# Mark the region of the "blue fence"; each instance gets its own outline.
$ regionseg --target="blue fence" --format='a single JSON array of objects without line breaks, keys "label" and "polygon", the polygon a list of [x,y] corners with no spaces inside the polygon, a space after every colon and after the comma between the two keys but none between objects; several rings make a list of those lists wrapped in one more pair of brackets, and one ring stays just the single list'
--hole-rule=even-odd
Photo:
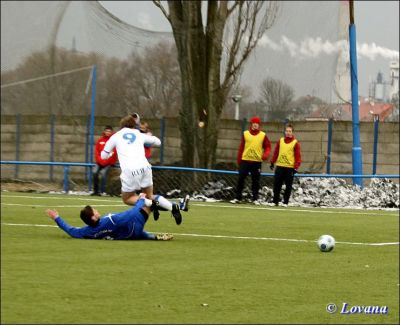
[{"label": "blue fence", "polygon": [[[46,165],[51,167],[54,166],[63,166],[64,170],[63,179],[63,189],[66,194],[69,190],[69,176],[71,167],[81,167],[90,168],[95,165],[92,163],[60,162],[45,162],[23,161],[0,161],[1,164],[9,164],[14,165],[17,167],[21,165]],[[362,178],[393,178],[400,179],[400,175],[386,174],[378,175],[374,174],[366,175],[342,174],[308,174],[298,173],[296,177],[328,178],[355,178],[353,177]],[[233,175],[238,174],[238,171],[221,170],[209,169],[193,168],[185,167],[163,166],[151,166],[155,170],[178,171],[186,171],[202,173],[209,173],[218,174]],[[271,173],[261,173],[261,176],[266,176],[271,177],[275,174]],[[91,182],[88,182],[88,191],[91,191]]]},{"label": "blue fence", "polygon": [[[88,118],[86,128],[85,161],[85,165],[80,166],[87,167],[92,166],[93,160],[93,128],[94,128],[92,115],[88,115]],[[374,117],[373,144],[372,167],[372,174],[375,175],[377,168],[379,125],[380,122],[378,117]],[[333,136],[333,119],[330,119],[326,122],[328,123],[327,132],[327,147],[326,174],[331,174],[331,156]],[[15,119],[16,125],[15,148],[15,161],[20,161],[21,131],[21,115],[17,114]],[[50,115],[50,149],[49,162],[54,162],[55,138],[56,135],[55,128],[56,119],[54,115]],[[163,145],[166,135],[166,121],[164,117],[160,121],[160,138]],[[86,179],[91,187],[92,177],[92,173],[91,168],[86,168]],[[160,151],[160,165],[164,165],[164,146],[161,144]],[[53,180],[53,165],[49,164],[49,179]],[[244,131],[247,125],[247,120],[243,118],[241,125],[242,131]],[[15,178],[18,178],[19,168],[17,163],[15,166]],[[359,176],[355,175],[353,180],[359,178]],[[282,121],[284,127],[287,121]]]}]

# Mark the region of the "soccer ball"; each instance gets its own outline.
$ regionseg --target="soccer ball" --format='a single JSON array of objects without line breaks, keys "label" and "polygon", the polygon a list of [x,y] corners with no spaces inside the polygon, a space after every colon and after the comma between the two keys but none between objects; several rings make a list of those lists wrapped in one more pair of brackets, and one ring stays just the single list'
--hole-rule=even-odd
[{"label": "soccer ball", "polygon": [[317,243],[320,250],[320,251],[324,252],[328,252],[332,251],[335,246],[335,240],[332,236],[328,235],[322,235],[318,240],[318,242]]}]

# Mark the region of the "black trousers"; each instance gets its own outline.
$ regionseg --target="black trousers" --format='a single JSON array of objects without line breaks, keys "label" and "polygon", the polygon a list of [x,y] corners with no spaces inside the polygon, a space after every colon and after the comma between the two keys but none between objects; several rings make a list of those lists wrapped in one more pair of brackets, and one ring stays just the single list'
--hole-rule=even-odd
[{"label": "black trousers", "polygon": [[280,201],[280,194],[282,187],[283,183],[286,186],[283,197],[283,202],[284,204],[288,204],[292,189],[293,180],[294,176],[294,169],[292,168],[282,167],[276,166],[274,177],[274,184],[273,191],[274,195],[273,199],[273,203],[277,205]]},{"label": "black trousers", "polygon": [[245,179],[249,173],[251,174],[252,184],[252,201],[258,200],[258,195],[260,183],[261,166],[261,162],[253,162],[241,161],[239,168],[239,176],[236,193],[236,199],[241,200],[242,198],[242,192],[244,187]]}]

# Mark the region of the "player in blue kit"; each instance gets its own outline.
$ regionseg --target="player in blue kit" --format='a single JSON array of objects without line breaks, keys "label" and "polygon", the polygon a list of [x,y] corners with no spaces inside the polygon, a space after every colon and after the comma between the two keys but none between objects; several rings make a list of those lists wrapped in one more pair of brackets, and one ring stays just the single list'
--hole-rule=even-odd
[{"label": "player in blue kit", "polygon": [[173,239],[173,234],[154,234],[144,231],[145,224],[151,211],[157,207],[158,202],[146,199],[143,192],[139,197],[135,206],[126,211],[118,213],[110,213],[103,216],[95,209],[90,206],[87,206],[81,210],[80,216],[83,222],[88,225],[84,227],[72,227],[61,218],[56,210],[46,209],[47,215],[56,222],[58,226],[73,238],[92,239],[127,240],[169,240]]}]

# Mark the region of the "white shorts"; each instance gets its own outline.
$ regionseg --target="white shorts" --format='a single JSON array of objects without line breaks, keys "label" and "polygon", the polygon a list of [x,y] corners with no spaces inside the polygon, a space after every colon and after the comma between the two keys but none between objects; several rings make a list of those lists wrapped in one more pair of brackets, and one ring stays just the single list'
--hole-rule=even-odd
[{"label": "white shorts", "polygon": [[120,175],[121,183],[121,192],[134,192],[141,189],[149,187],[153,185],[152,176],[152,171],[151,166],[146,166],[140,169],[130,170],[123,170]]}]

